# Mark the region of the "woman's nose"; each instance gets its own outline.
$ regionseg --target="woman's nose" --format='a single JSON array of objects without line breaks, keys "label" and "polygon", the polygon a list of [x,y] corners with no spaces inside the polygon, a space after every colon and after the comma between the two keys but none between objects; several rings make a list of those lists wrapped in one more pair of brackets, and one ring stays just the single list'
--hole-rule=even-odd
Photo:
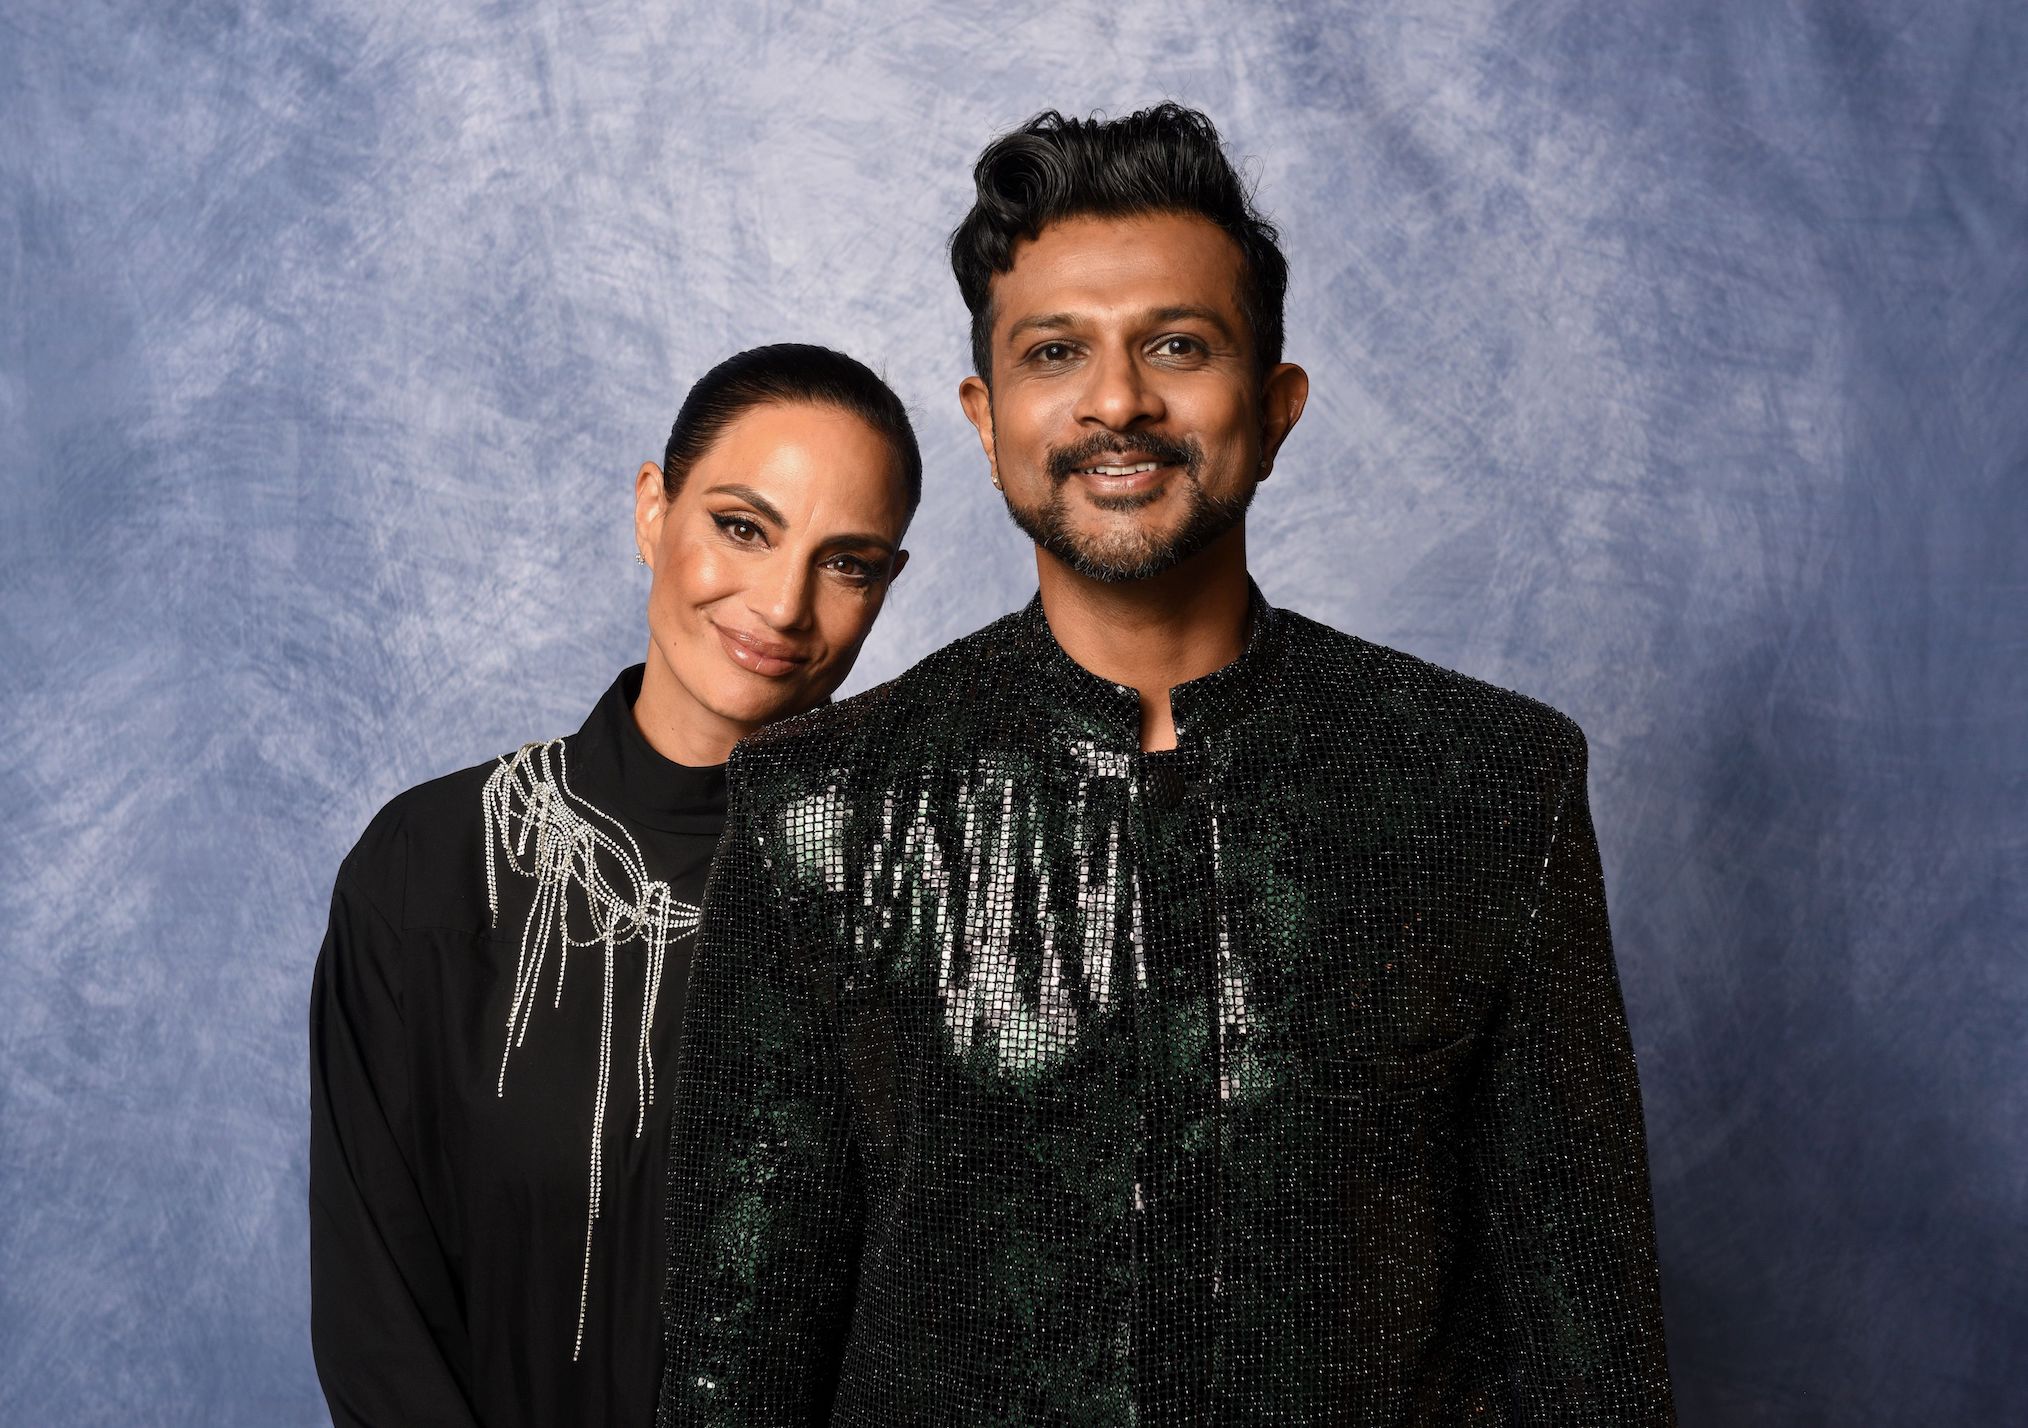
[{"label": "woman's nose", "polygon": [[807,562],[784,553],[772,562],[765,577],[751,592],[751,604],[755,613],[775,629],[788,630],[802,628],[810,619],[813,584],[812,575]]}]

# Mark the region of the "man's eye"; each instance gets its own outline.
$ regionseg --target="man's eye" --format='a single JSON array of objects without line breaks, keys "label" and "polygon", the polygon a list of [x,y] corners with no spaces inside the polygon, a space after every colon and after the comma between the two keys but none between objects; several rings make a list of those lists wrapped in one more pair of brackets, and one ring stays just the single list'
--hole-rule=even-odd
[{"label": "man's eye", "polygon": [[1037,349],[1035,354],[1040,361],[1051,363],[1068,360],[1071,354],[1071,350],[1067,343],[1053,342],[1044,344]]},{"label": "man's eye", "polygon": [[1159,355],[1170,357],[1189,357],[1199,355],[1205,350],[1203,344],[1194,338],[1177,335],[1162,338],[1158,344]]},{"label": "man's eye", "polygon": [[762,534],[758,526],[749,520],[738,516],[714,515],[712,518],[717,527],[731,539],[741,543],[751,543],[759,539]]}]

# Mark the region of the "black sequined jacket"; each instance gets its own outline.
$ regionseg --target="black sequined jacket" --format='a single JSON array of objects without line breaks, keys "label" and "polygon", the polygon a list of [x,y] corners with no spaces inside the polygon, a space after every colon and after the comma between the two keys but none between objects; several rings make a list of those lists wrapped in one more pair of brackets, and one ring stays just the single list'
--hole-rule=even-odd
[{"label": "black sequined jacket", "polygon": [[1266,606],[1258,596],[1243,658],[1172,693],[1180,747],[1142,754],[1137,695],[1077,667],[1052,638],[1039,602],[945,648],[890,684],[750,738],[733,757],[730,825],[711,879],[694,969],[671,1163],[662,1424],[899,1425],[1657,1425],[1671,1422],[1639,1094],[1609,937],[1580,730],[1553,709]]}]

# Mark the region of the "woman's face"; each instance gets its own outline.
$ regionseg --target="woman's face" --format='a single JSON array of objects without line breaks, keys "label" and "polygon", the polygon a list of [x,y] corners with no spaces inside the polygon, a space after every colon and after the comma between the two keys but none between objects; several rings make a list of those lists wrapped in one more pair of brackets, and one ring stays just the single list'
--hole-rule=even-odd
[{"label": "woman's face", "polygon": [[848,673],[907,554],[899,548],[909,514],[893,446],[861,418],[830,406],[798,402],[752,407],[734,420],[694,465],[673,500],[664,495],[661,469],[650,463],[637,476],[636,529],[638,547],[653,572],[648,607],[650,647],[641,711],[645,728],[651,720],[696,762],[715,762],[732,743],[758,726],[811,707],[829,696]]}]

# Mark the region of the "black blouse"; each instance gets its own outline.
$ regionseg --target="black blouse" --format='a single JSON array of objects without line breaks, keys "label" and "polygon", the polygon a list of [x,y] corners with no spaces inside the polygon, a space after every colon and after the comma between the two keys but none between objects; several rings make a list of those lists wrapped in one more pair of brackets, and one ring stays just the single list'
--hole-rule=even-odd
[{"label": "black blouse", "polygon": [[699,902],[725,812],[724,767],[688,768],[656,754],[631,717],[643,668],[620,675],[577,733],[426,784],[398,796],[373,821],[340,870],[311,998],[311,1270],[315,1359],[336,1425],[645,1425],[652,1421],[661,1356],[662,1221],[673,1059]]}]

